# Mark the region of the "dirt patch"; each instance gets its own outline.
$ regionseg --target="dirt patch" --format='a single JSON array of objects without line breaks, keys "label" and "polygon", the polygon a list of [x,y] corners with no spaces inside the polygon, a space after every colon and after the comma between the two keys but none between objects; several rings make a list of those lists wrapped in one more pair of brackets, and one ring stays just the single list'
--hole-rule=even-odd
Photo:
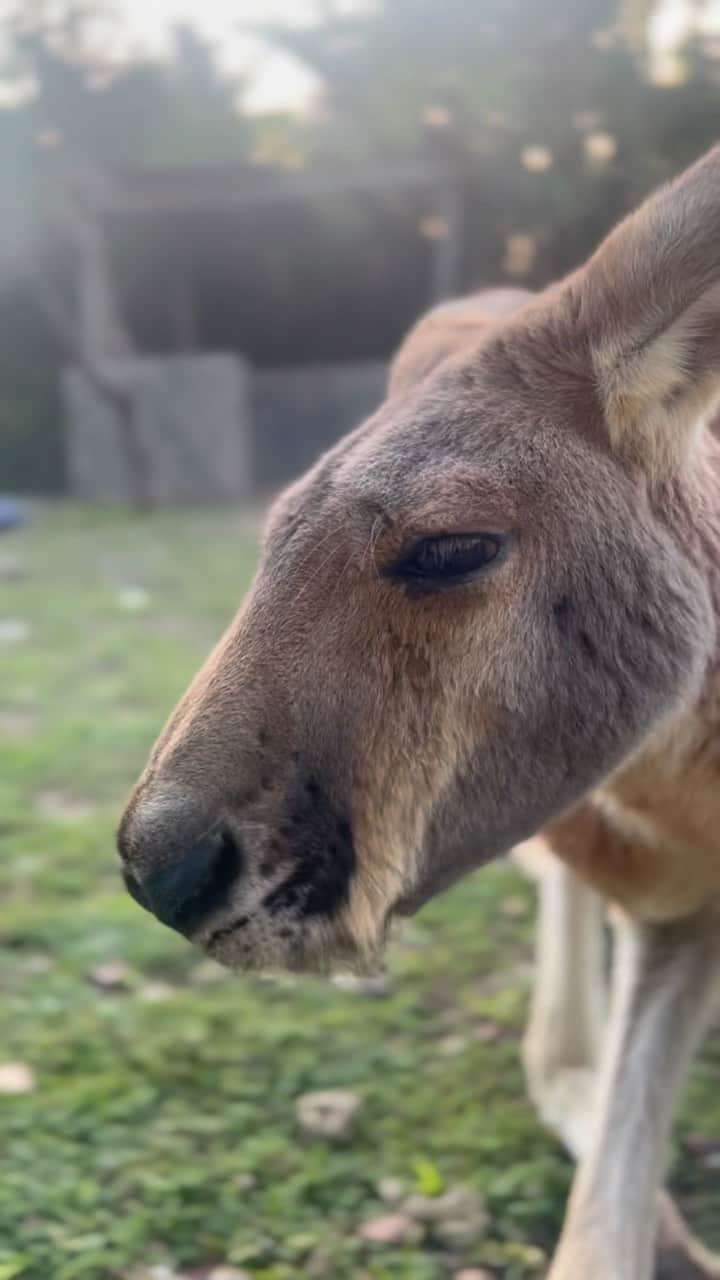
[{"label": "dirt patch", "polygon": [[27,739],[33,736],[38,726],[38,715],[34,711],[10,708],[0,708],[0,737],[5,737],[9,739]]},{"label": "dirt patch", "polygon": [[36,794],[34,801],[34,807],[42,816],[51,820],[71,823],[84,821],[94,814],[95,808],[91,803],[67,791],[56,789],[42,791]]}]

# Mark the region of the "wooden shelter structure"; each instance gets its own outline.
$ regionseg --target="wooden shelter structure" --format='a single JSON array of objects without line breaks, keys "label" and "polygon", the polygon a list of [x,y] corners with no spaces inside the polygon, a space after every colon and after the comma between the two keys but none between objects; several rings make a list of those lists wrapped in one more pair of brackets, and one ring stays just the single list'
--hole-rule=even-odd
[{"label": "wooden shelter structure", "polygon": [[[461,197],[449,169],[426,158],[396,166],[378,164],[352,169],[290,171],[258,165],[79,172],[59,174],[56,236],[69,244],[75,332],[69,345],[74,368],[65,379],[70,475],[75,491],[85,498],[116,500],[126,495],[141,503],[248,496],[284,481],[375,407],[382,393],[385,358],[416,313],[460,288]],[[160,410],[172,402],[171,416]]]}]

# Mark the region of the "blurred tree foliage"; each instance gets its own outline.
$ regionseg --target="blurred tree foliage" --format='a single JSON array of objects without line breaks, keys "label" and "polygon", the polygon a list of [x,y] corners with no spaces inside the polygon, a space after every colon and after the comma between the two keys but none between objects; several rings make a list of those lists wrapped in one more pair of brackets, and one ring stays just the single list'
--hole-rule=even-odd
[{"label": "blurred tree foliage", "polygon": [[[263,35],[313,68],[325,87],[324,108],[308,138],[309,155],[347,163],[368,155],[387,160],[426,150],[432,139],[454,160],[465,189],[465,282],[470,284],[503,264],[536,285],[577,264],[608,227],[658,182],[678,171],[718,138],[720,122],[720,64],[717,45],[696,39],[680,51],[681,79],[670,87],[650,82],[640,54],[626,38],[628,28],[642,28],[654,5],[608,0],[383,0],[352,15],[331,9],[324,22],[311,28],[264,27]],[[520,243],[513,262],[506,241],[512,233],[526,235],[524,271]]]},{"label": "blurred tree foliage", "polygon": [[0,487],[55,489],[64,484],[60,417],[53,370],[63,355],[49,343],[43,315],[35,308],[27,280],[41,273],[70,284],[66,247],[57,252],[58,180],[68,175],[131,166],[163,167],[245,162],[254,144],[255,122],[236,111],[236,96],[243,86],[221,75],[209,47],[188,28],[174,31],[172,57],[165,63],[144,59],[112,65],[102,57],[102,43],[92,39],[103,19],[112,24],[113,12],[103,1],[57,3],[34,0],[32,7],[21,2],[6,23],[7,58],[2,71],[5,81],[18,86],[18,102],[0,112],[0,171],[3,181],[3,222],[0,231],[0,330],[3,340],[3,411],[0,421]]},{"label": "blurred tree foliage", "polygon": [[[264,25],[254,33],[312,69],[322,86],[314,111],[255,116],[242,109],[243,83],[220,72],[212,49],[187,27],[175,31],[171,57],[162,62],[143,57],[112,61],[107,54],[121,19],[108,0],[20,0],[7,20],[5,80],[14,79],[28,91],[0,113],[0,171],[3,175],[4,215],[0,238],[0,287],[9,280],[0,312],[6,359],[12,359],[17,331],[21,363],[45,341],[38,324],[33,338],[22,293],[23,268],[46,246],[58,173],[74,170],[239,164],[352,172],[364,164],[390,173],[407,161],[428,162],[454,191],[457,241],[456,283],[461,289],[506,278],[538,286],[579,263],[611,224],[657,182],[674,173],[716,140],[720,118],[720,65],[717,43],[697,38],[681,51],[683,73],[673,86],[654,84],[646,74],[639,35],[652,5],[645,0],[391,0],[349,6],[325,2],[312,25]],[[164,291],[177,277],[176,263],[190,273],[199,343],[241,348],[260,361],[386,355],[416,311],[431,299],[431,244],[449,231],[439,185],[413,198],[392,190],[361,199],[354,193],[232,219],[228,214],[155,226],[114,227],[115,250],[129,292],[126,303],[139,345],[162,350]],[[0,451],[0,484],[7,469]]]},{"label": "blurred tree foliage", "polygon": [[255,121],[236,110],[236,99],[243,85],[220,74],[210,48],[189,28],[179,27],[173,32],[172,55],[166,62],[144,59],[113,64],[104,58],[92,36],[102,18],[110,22],[113,12],[100,0],[88,4],[72,0],[60,6],[38,0],[31,6],[21,3],[7,23],[8,55],[3,70],[5,78],[29,89],[14,108],[0,111],[0,171],[15,214],[11,226],[4,226],[0,242],[6,262],[21,247],[28,252],[31,236],[41,236],[52,213],[53,179],[59,168],[86,169],[233,163],[248,159],[255,142]]},{"label": "blurred tree foliage", "polygon": [[253,161],[289,165],[352,165],[370,160],[387,162],[427,153],[429,147],[451,159],[466,183],[467,241],[483,241],[500,265],[506,252],[505,239],[511,232],[538,234],[535,277],[544,278],[584,254],[604,227],[655,183],[682,166],[714,139],[720,119],[720,65],[715,47],[697,42],[684,49],[686,77],[672,88],[649,83],[636,52],[624,41],[617,10],[627,11],[627,0],[471,0],[379,0],[351,11],[344,6],[322,5],[315,25],[264,26],[259,34],[312,68],[324,87],[319,107],[309,118],[250,116],[240,108],[243,84],[219,72],[212,50],[187,27],[175,30],[171,59],[109,63],[97,33],[122,20],[106,0],[36,0],[30,7],[21,0],[8,20],[9,54],[5,75],[25,78],[35,91],[13,109],[0,111],[0,168],[19,237],[27,239],[34,218],[44,211],[44,180],[57,164],[108,166],[182,166]]}]

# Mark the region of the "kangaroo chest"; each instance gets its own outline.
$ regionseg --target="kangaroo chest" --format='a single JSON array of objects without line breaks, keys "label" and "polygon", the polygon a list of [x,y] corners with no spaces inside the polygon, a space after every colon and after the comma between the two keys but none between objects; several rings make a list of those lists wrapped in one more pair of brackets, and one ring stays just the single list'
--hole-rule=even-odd
[{"label": "kangaroo chest", "polygon": [[720,682],[715,682],[697,712],[664,731],[661,739],[579,807],[548,827],[547,836],[556,854],[599,891],[640,918],[658,920],[678,918],[692,912],[720,894]]}]

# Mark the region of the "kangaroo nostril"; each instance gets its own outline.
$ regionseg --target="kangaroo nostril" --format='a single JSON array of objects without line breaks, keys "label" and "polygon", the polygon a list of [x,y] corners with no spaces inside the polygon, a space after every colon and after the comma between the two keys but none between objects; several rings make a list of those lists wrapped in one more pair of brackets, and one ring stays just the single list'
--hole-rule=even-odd
[{"label": "kangaroo nostril", "polygon": [[183,853],[175,857],[143,878],[142,886],[128,884],[128,889],[138,902],[152,911],[162,923],[186,933],[204,917],[223,904],[230,887],[240,873],[242,860],[240,850],[230,833],[218,829],[204,836]]}]

